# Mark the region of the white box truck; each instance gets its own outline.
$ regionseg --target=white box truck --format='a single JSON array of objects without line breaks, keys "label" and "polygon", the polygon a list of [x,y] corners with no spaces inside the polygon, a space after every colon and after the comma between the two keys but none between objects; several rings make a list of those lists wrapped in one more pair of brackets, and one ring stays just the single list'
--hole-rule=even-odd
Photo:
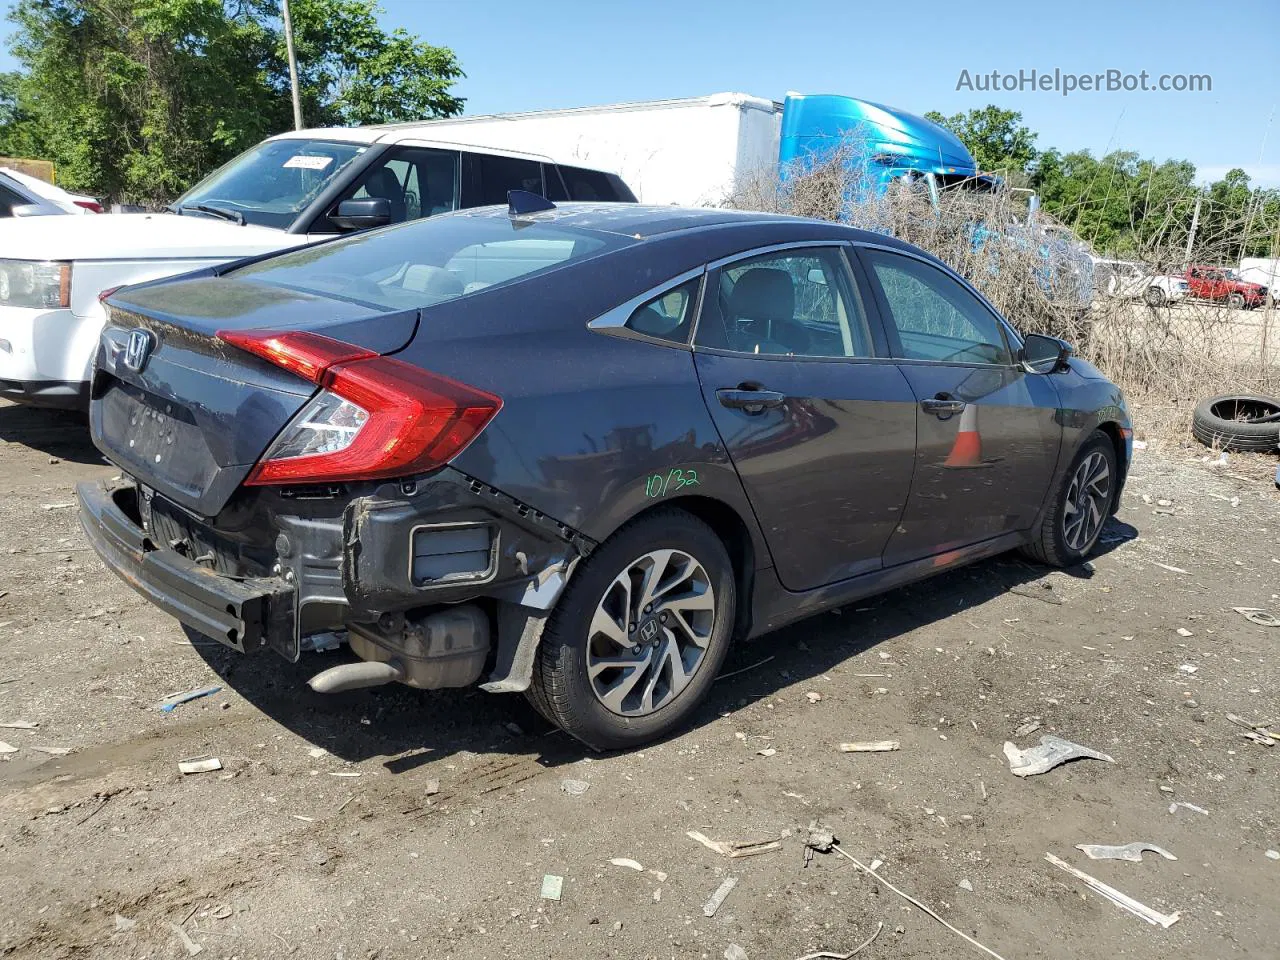
[{"label": "white box truck", "polygon": [[460,144],[544,153],[574,164],[617,173],[642,203],[693,206],[719,206],[732,194],[736,177],[777,168],[783,103],[738,93],[721,93],[708,96],[439,120],[418,124],[432,135]]}]

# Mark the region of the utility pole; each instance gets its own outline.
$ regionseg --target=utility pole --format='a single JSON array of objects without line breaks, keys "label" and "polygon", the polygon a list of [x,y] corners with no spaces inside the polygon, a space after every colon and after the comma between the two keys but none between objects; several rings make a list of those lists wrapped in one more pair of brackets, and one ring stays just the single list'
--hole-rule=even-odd
[{"label": "utility pole", "polygon": [[289,0],[281,0],[283,21],[290,78],[295,129],[300,131],[303,127],[296,57],[294,47],[293,33],[289,5]]},{"label": "utility pole", "polygon": [[1201,210],[1202,196],[1197,195],[1187,242],[1184,260],[1184,270],[1189,269],[1191,263],[1192,251],[1198,225]]}]

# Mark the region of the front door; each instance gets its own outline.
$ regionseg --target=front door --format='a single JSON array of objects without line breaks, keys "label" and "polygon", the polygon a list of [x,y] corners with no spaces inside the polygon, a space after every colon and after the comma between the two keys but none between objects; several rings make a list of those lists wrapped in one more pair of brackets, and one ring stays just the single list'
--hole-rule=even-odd
[{"label": "front door", "polygon": [[1040,510],[1057,462],[1061,438],[1057,393],[1050,377],[1027,373],[1016,361],[1001,322],[985,304],[952,275],[917,257],[875,248],[861,248],[861,255],[885,316],[891,346],[916,399],[916,463],[909,497],[902,521],[889,542],[883,562],[888,566],[946,552],[1031,526]]},{"label": "front door", "polygon": [[789,249],[740,259],[710,272],[695,338],[695,359],[704,399],[739,474],[765,536],[780,582],[789,590],[802,591],[879,568],[881,553],[900,519],[911,477],[915,442],[914,394],[896,363],[876,354],[864,291],[859,290],[841,245]]}]

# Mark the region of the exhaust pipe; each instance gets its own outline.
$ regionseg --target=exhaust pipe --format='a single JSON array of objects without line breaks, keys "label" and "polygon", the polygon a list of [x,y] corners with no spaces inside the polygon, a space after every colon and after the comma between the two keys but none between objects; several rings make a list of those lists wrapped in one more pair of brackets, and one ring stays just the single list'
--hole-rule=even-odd
[{"label": "exhaust pipe", "polygon": [[311,689],[318,693],[335,693],[377,686],[403,680],[406,674],[399,661],[394,659],[387,662],[366,661],[338,665],[325,670],[311,678],[308,683]]}]

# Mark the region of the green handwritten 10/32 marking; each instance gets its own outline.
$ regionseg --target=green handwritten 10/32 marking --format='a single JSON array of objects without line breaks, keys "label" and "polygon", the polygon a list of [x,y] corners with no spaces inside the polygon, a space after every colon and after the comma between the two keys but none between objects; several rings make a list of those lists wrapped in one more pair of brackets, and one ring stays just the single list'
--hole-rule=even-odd
[{"label": "green handwritten 10/32 marking", "polygon": [[660,498],[672,492],[688,487],[698,485],[700,481],[695,470],[690,468],[674,468],[665,475],[657,474],[649,476],[646,481],[646,498]]}]

